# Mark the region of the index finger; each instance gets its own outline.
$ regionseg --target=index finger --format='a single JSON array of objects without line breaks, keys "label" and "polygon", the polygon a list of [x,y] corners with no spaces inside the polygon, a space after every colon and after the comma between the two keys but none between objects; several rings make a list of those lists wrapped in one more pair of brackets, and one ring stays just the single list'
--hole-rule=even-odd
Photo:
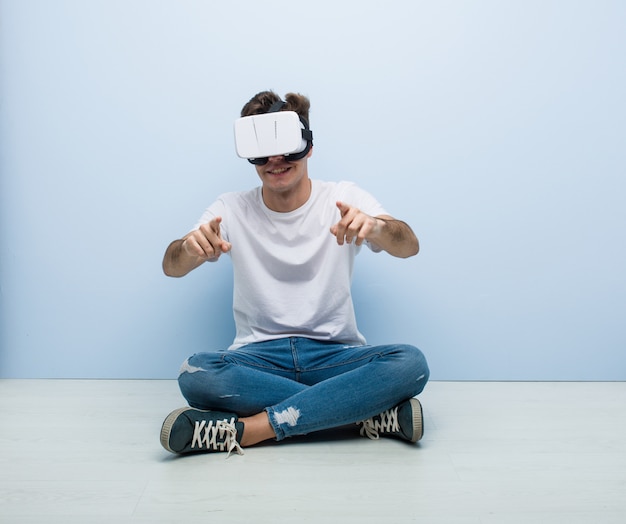
[{"label": "index finger", "polygon": [[336,205],[339,210],[342,217],[349,211],[351,206],[343,202],[337,200]]},{"label": "index finger", "polygon": [[209,225],[213,231],[217,234],[221,233],[220,232],[220,224],[222,220],[222,217],[218,216],[216,216],[216,217],[209,221]]},{"label": "index finger", "polygon": [[211,220],[208,224],[211,229],[217,237],[219,244],[219,248],[221,252],[228,252],[231,247],[230,243],[223,240],[221,233],[220,225],[222,221],[222,217],[218,216]]}]

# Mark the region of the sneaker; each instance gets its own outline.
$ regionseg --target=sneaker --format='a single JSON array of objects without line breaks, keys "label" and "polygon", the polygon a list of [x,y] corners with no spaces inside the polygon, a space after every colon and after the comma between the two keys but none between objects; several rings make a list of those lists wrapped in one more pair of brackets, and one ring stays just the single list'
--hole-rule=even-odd
[{"label": "sneaker", "polygon": [[188,407],[175,410],[169,414],[162,426],[160,438],[161,443],[167,451],[180,454],[189,453],[226,451],[229,456],[232,451],[243,454],[240,444],[244,426],[242,422],[237,422],[238,418],[236,414],[211,411],[204,411]]},{"label": "sneaker", "polygon": [[366,420],[357,423],[362,425],[360,432],[361,435],[375,440],[382,436],[388,436],[397,437],[412,442],[416,442],[422,438],[423,434],[423,421],[422,408],[420,402],[415,398],[411,398],[401,403],[394,407]]}]

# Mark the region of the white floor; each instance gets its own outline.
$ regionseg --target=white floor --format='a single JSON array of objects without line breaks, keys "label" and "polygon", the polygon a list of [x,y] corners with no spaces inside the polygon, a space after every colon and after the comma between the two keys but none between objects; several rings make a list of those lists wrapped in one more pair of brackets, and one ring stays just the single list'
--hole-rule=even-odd
[{"label": "white floor", "polygon": [[217,454],[183,457],[171,456],[160,447],[158,436],[163,417],[182,404],[175,381],[84,381],[0,380],[0,523],[159,523],[408,522],[453,524],[626,523],[626,383],[529,383],[431,382],[421,397],[425,410],[426,434],[418,446],[389,439],[371,441],[343,431],[247,449],[244,456]]}]

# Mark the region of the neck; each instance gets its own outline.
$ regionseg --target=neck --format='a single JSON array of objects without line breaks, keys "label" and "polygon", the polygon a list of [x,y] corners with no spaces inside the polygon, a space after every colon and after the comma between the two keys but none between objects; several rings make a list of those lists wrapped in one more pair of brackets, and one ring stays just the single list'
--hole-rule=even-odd
[{"label": "neck", "polygon": [[265,205],[271,210],[277,212],[285,213],[293,211],[297,209],[306,203],[310,197],[312,189],[311,180],[307,177],[297,187],[288,189],[281,191],[272,190],[263,185],[262,195]]}]

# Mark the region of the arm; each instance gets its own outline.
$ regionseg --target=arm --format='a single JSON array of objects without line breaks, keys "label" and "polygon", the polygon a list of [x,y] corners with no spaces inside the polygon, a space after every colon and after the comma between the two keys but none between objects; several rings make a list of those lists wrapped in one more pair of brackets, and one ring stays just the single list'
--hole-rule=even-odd
[{"label": "arm", "polygon": [[361,245],[365,239],[396,257],[405,258],[416,255],[419,250],[419,241],[409,225],[388,215],[372,217],[362,212],[358,209],[341,202],[336,202],[342,217],[338,223],[331,227],[331,234],[337,237],[338,244],[350,243],[355,240],[356,245]]},{"label": "arm", "polygon": [[224,253],[231,249],[231,244],[222,239],[220,229],[221,217],[217,217],[196,229],[181,239],[173,241],[167,248],[163,261],[163,271],[167,276],[176,277],[181,277],[187,274],[207,261],[215,261]]}]

